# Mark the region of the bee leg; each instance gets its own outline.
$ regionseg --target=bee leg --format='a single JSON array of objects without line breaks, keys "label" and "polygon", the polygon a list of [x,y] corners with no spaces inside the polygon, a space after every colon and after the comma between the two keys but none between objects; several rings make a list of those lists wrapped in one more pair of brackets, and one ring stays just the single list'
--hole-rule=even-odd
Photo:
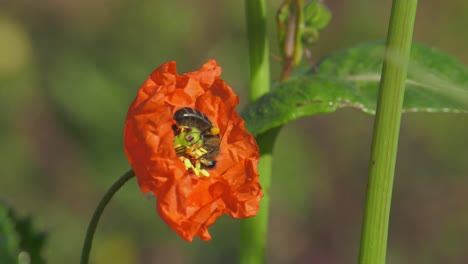
[{"label": "bee leg", "polygon": [[186,146],[178,145],[179,146],[175,146],[176,155],[178,156],[182,156],[183,155],[187,152],[187,148]]}]

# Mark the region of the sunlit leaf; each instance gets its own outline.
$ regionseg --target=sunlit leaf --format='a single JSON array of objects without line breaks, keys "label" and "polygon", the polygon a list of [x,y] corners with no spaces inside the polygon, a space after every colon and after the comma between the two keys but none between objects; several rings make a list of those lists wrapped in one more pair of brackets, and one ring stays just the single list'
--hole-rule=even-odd
[{"label": "sunlit leaf", "polygon": [[[272,128],[277,127],[304,116],[309,116],[320,113],[329,113],[341,108],[352,107],[370,114],[375,113],[384,49],[384,43],[370,43],[334,53],[321,61],[317,66],[318,70],[314,70],[314,66],[298,69],[288,81],[274,85],[273,91],[261,98],[254,104],[247,107],[243,113],[249,130],[256,135]],[[405,112],[437,112],[468,113],[468,68],[445,53],[414,43],[411,53],[403,110]]]}]

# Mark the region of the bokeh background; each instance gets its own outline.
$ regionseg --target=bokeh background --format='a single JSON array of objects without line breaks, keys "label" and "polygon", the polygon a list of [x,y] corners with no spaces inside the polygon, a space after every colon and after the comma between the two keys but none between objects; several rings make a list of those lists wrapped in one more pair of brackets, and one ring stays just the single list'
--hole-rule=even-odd
[{"label": "bokeh background", "polygon": [[[247,101],[248,65],[244,1],[186,0],[161,1],[97,0],[66,1],[60,0],[1,0],[0,8],[0,198],[16,208],[19,214],[33,216],[36,228],[47,231],[48,235],[44,256],[48,263],[74,263],[78,261],[87,224],[98,201],[110,185],[129,168],[122,146],[122,128],[127,109],[140,85],[157,66],[169,60],[177,60],[179,73],[196,70],[209,58],[215,58],[223,68],[223,77],[241,97],[240,111]],[[355,263],[357,259],[373,122],[373,118],[351,108],[334,113],[302,119],[283,127],[276,145],[270,229],[268,240],[268,263]],[[390,227],[388,263],[468,263],[468,115],[414,113],[403,116]],[[101,219],[92,253],[92,263],[238,263],[239,221],[224,216],[210,230],[214,238],[208,243],[197,240],[188,244],[168,228],[155,212],[155,200],[140,193],[137,183],[133,180],[115,197]],[[316,58],[360,42],[384,39],[392,1],[327,1],[333,14],[333,20],[312,52]],[[419,2],[415,31],[415,40],[451,53],[467,66],[468,62],[468,0],[426,0]],[[281,1],[268,1],[272,55],[272,77],[278,80],[279,66],[274,15]]]}]

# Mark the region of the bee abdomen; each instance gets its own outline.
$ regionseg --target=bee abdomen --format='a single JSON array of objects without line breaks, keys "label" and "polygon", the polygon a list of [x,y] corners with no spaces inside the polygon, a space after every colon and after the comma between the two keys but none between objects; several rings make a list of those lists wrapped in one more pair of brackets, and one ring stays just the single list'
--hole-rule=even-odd
[{"label": "bee abdomen", "polygon": [[199,128],[203,131],[212,127],[213,126],[211,122],[207,116],[199,111],[195,109],[187,107],[178,110],[174,113],[173,117],[179,125],[190,126],[199,126]]}]

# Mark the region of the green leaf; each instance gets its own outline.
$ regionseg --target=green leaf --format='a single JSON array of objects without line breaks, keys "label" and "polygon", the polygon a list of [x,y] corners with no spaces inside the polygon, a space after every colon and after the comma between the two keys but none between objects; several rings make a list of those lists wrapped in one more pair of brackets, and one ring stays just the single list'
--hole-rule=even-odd
[{"label": "green leaf", "polygon": [[314,0],[304,5],[303,1],[295,0],[293,1],[285,1],[280,7],[277,14],[277,21],[279,42],[282,55],[286,61],[292,59],[295,65],[299,65],[304,53],[310,53],[309,48],[315,44],[319,38],[319,32],[325,28],[329,23],[332,17],[330,10],[319,0]]},{"label": "green leaf", "polygon": [[16,263],[16,257],[18,253],[19,241],[17,235],[15,231],[15,227],[14,222],[10,219],[9,214],[9,208],[0,203],[0,263]]},{"label": "green leaf", "polygon": [[315,28],[317,30],[321,30],[325,28],[330,22],[332,17],[331,12],[324,4],[319,1],[314,1],[305,5],[304,10],[304,23],[306,28],[311,27]]},{"label": "green leaf", "polygon": [[302,34],[301,38],[306,46],[310,46],[314,44],[318,41],[319,37],[319,31],[323,30],[330,22],[332,17],[331,12],[321,1],[313,1],[305,5],[304,10],[304,25],[302,29]]},{"label": "green leaf", "polygon": [[[290,79],[286,82],[275,84],[274,90],[247,107],[242,115],[246,120],[247,129],[252,133],[259,134],[302,117],[309,116],[320,113],[330,113],[342,108],[349,107],[355,108],[369,114],[375,114],[385,44],[381,43],[370,43],[360,45],[349,49],[337,52],[323,59],[318,65],[318,71],[310,66],[296,70]],[[411,55],[404,102],[403,112],[435,112],[468,113],[468,68],[447,54],[418,44],[413,44]]]},{"label": "green leaf", "polygon": [[39,232],[34,229],[32,219],[31,217],[18,217],[12,213],[11,216],[16,222],[16,230],[20,237],[20,249],[23,253],[23,257],[27,255],[26,259],[30,259],[30,263],[39,264],[46,263],[41,255],[42,249],[44,245],[46,236],[44,232]]},{"label": "green leaf", "polygon": [[33,227],[32,221],[31,217],[21,217],[17,216],[14,210],[0,202],[0,263],[17,263],[21,264],[26,263],[40,264],[45,262],[41,255],[41,251],[44,245],[45,239],[45,234],[42,232],[37,232]]}]

